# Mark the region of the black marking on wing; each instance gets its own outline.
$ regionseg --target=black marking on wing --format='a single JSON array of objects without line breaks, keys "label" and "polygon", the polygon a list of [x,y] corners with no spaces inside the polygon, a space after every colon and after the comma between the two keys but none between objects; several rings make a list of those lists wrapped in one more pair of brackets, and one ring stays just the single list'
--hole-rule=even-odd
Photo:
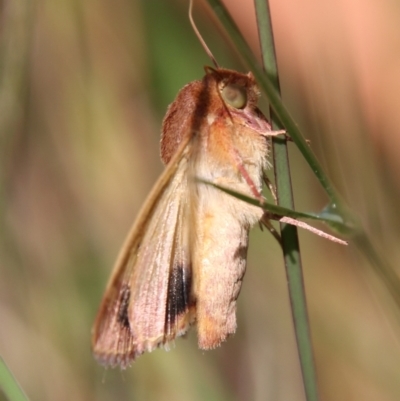
[{"label": "black marking on wing", "polygon": [[128,313],[128,310],[130,298],[130,290],[129,286],[125,285],[124,284],[121,288],[120,293],[120,302],[118,310],[117,319],[117,320],[122,326],[126,328],[130,328]]},{"label": "black marking on wing", "polygon": [[178,266],[172,269],[169,279],[166,316],[167,333],[175,322],[177,317],[188,310],[190,305],[190,297],[192,281],[191,272],[191,266],[185,268]]}]

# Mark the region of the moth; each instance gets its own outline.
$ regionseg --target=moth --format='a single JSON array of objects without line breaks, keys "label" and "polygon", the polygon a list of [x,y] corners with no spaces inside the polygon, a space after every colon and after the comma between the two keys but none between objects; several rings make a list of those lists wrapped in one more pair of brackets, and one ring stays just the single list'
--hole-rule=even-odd
[{"label": "moth", "polygon": [[168,346],[175,338],[184,335],[192,324],[197,324],[198,347],[205,350],[217,347],[236,330],[236,304],[245,271],[250,227],[261,220],[263,213],[262,209],[244,202],[200,181],[200,179],[220,185],[249,196],[260,198],[264,169],[268,167],[269,137],[274,134],[268,121],[257,107],[259,91],[252,73],[245,74],[226,69],[206,67],[203,80],[191,82],[182,89],[168,109],[162,125],[161,146],[161,157],[166,167],[148,197],[121,250],[105,292],[92,332],[92,346],[95,357],[103,365],[126,367],[142,353],[151,351],[160,346]]},{"label": "moth", "polygon": [[[92,348],[95,358],[105,366],[126,368],[140,355],[162,346],[168,349],[175,338],[185,335],[191,325],[197,324],[198,348],[205,350],[217,347],[236,331],[236,305],[245,272],[250,227],[261,220],[273,231],[261,207],[251,205],[216,188],[211,183],[257,199],[263,203],[261,192],[265,169],[269,167],[268,160],[270,137],[281,134],[285,131],[272,131],[271,126],[257,106],[260,93],[252,72],[245,74],[219,67],[197,29],[192,17],[192,0],[189,7],[189,18],[195,33],[216,67],[205,67],[205,75],[202,80],[189,83],[182,89],[169,107],[162,123],[161,146],[161,157],[166,167],[147,198],[120,252],[111,275],[92,330]],[[284,216],[279,221],[302,227],[335,242],[346,244],[346,242],[314,228],[303,222]]]}]

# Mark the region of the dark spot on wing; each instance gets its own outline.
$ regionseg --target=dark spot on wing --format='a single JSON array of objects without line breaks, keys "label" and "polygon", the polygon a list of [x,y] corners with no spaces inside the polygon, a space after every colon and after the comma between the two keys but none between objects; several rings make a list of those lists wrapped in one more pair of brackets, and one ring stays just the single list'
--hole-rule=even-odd
[{"label": "dark spot on wing", "polygon": [[130,290],[129,286],[125,285],[122,285],[120,292],[120,301],[118,309],[117,320],[120,324],[126,328],[130,328],[128,313],[128,310],[130,298]]},{"label": "dark spot on wing", "polygon": [[168,289],[166,325],[169,327],[174,324],[176,318],[182,313],[188,310],[190,303],[191,281],[191,267],[184,268],[179,266],[173,268],[169,278]]}]

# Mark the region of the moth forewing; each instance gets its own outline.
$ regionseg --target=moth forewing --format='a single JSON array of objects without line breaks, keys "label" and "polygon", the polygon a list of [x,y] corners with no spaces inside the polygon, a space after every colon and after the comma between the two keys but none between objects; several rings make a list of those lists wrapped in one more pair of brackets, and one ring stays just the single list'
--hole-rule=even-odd
[{"label": "moth forewing", "polygon": [[[191,318],[182,316],[188,313],[190,294],[185,294],[186,300],[182,301],[182,294],[171,289],[171,285],[184,291],[189,291],[186,284],[182,284],[179,280],[190,279],[191,273],[186,271],[190,266],[188,250],[188,240],[185,240],[186,232],[182,231],[187,192],[186,178],[187,160],[190,152],[189,137],[185,137],[149,195],[121,250],[105,292],[92,332],[92,349],[97,360],[104,365],[125,367],[139,355],[171,340],[177,335],[182,335],[188,328]],[[182,262],[180,266],[182,270],[178,273],[173,271],[173,263],[177,264],[178,260]],[[179,308],[174,306],[174,302],[180,302]],[[181,304],[186,301],[184,308]]]}]

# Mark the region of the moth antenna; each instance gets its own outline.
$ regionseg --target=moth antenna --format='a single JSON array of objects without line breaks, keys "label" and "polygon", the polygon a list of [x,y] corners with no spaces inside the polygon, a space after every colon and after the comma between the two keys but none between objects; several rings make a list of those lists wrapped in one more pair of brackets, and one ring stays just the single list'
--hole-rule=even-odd
[{"label": "moth antenna", "polygon": [[205,42],[195,24],[192,13],[193,5],[193,0],[190,0],[189,5],[189,19],[193,29],[201,44],[203,48],[217,69],[219,68],[219,66],[217,62],[212,53]]}]

